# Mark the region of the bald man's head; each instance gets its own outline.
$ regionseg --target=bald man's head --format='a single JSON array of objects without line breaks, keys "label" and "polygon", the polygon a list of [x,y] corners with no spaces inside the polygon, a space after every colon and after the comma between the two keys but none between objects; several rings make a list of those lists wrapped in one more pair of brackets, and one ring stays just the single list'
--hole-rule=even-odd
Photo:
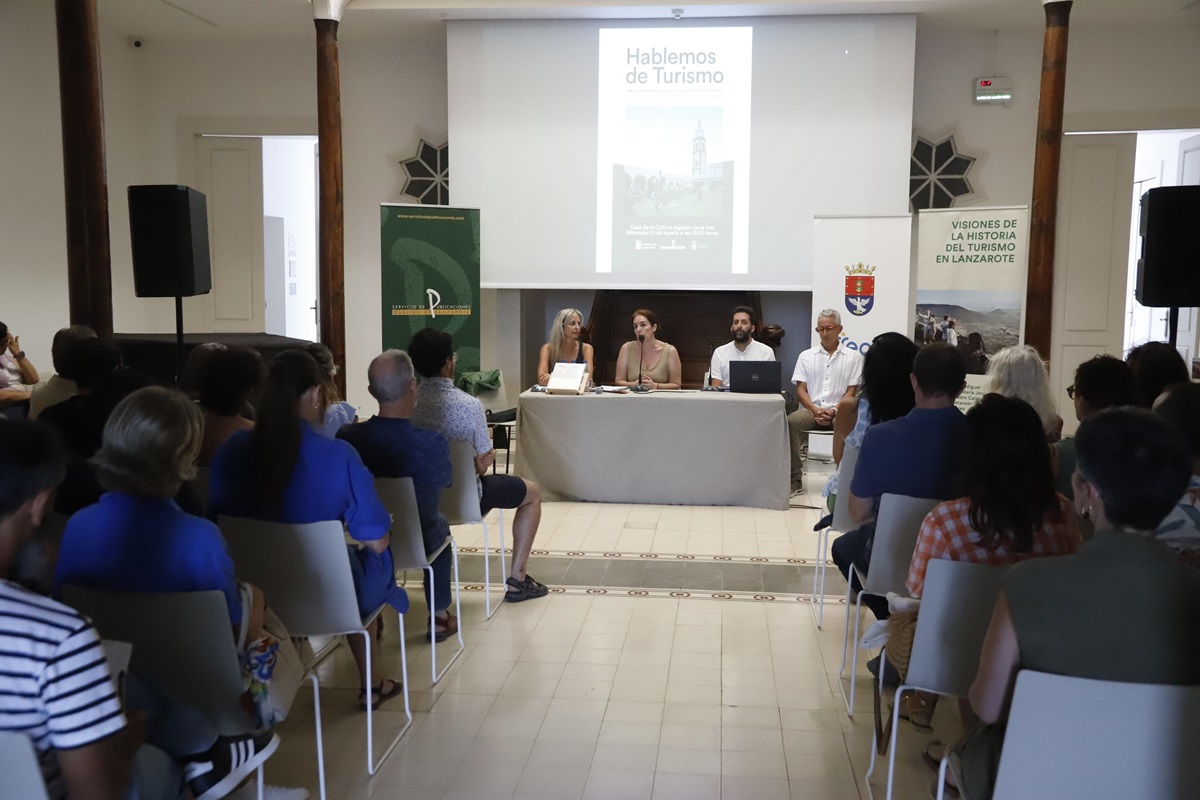
[{"label": "bald man's head", "polygon": [[390,349],[373,359],[368,370],[368,388],[371,395],[382,404],[389,404],[397,402],[406,396],[413,384],[415,374],[412,362],[408,354],[402,350]]}]

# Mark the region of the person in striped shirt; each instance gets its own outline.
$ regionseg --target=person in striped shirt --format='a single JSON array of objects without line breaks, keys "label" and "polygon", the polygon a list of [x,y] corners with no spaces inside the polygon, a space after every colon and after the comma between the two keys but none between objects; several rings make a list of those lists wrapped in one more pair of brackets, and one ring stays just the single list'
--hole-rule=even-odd
[{"label": "person in striped shirt", "polygon": [[101,642],[90,622],[71,608],[27,590],[9,580],[19,550],[41,523],[55,488],[65,473],[65,452],[51,430],[36,423],[0,419],[0,676],[0,732],[15,732],[29,737],[35,748],[50,798],[166,798],[182,796],[182,774],[161,751],[139,746],[144,734],[144,721],[126,720],[112,682]]}]

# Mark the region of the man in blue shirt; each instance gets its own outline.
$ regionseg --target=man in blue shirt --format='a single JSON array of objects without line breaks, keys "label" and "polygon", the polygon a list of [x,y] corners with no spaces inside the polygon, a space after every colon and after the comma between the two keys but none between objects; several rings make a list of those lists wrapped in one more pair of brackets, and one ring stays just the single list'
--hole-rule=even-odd
[{"label": "man in blue shirt", "polygon": [[[412,478],[426,553],[438,550],[449,535],[449,523],[439,511],[441,490],[452,482],[449,444],[440,433],[416,427],[410,419],[416,400],[416,382],[412,363],[407,353],[399,350],[389,350],[373,359],[368,370],[368,390],[379,403],[379,414],[360,424],[343,427],[337,434],[357,450],[368,470],[377,478]],[[457,631],[457,619],[448,611],[451,600],[450,579],[453,557],[450,548],[445,548],[432,563],[436,595],[431,599],[427,573],[425,581],[426,598],[436,617],[435,638],[439,643]]]},{"label": "man in blue shirt", "polygon": [[[959,351],[945,343],[933,343],[919,351],[913,363],[912,381],[916,402],[914,409],[903,417],[872,426],[865,435],[848,496],[849,515],[861,527],[837,538],[831,549],[834,562],[847,579],[852,562],[865,571],[869,565],[875,529],[874,524],[880,498],[886,493],[941,500],[953,499],[956,492],[956,480],[965,450],[966,418],[955,406],[955,401],[965,387],[966,363]],[[866,603],[879,618],[887,617],[886,602]]]}]

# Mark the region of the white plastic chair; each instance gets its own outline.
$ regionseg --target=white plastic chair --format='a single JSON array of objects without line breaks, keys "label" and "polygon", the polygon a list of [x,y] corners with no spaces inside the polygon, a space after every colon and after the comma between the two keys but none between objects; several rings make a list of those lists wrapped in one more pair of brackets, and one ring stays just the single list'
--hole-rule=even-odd
[{"label": "white plastic chair", "polygon": [[818,532],[818,541],[815,565],[814,590],[811,605],[815,612],[817,629],[822,628],[827,564],[829,557],[829,538],[831,533],[845,533],[855,527],[849,513],[848,493],[859,455],[859,447],[845,447],[838,471],[838,482],[839,490],[836,496],[831,524]]},{"label": "white plastic chair", "polygon": [[[884,493],[880,503],[870,564],[866,575],[852,564],[847,586],[845,628],[839,682],[846,705],[848,716],[853,717],[863,595],[871,595],[884,598],[889,591],[906,596],[907,592],[905,585],[921,524],[924,518],[940,501]],[[849,620],[853,579],[856,574],[863,588],[854,604],[856,613],[853,637],[853,660],[849,677],[849,690],[847,694],[844,677],[850,634]]]},{"label": "white plastic chair", "polygon": [[436,684],[465,649],[462,627],[457,546],[452,535],[448,535],[444,543],[434,552],[426,553],[412,478],[388,479],[376,478],[375,483],[376,491],[386,509],[391,513],[393,521],[389,545],[396,570],[420,569],[425,571],[429,582],[431,595],[436,596],[432,563],[445,549],[450,548],[453,560],[453,585],[456,614],[459,620],[457,635],[458,648],[439,673],[437,665],[436,622],[430,608],[430,642],[432,683]]},{"label": "white plastic chair", "polygon": [[22,798],[22,800],[49,800],[36,753],[31,739],[23,734],[8,732],[0,732],[0,773],[3,777],[4,789],[4,797]]},{"label": "white plastic chair", "polygon": [[[369,689],[374,686],[372,674],[372,637],[366,629],[387,606],[382,605],[364,617],[359,615],[342,522],[330,521],[295,525],[224,516],[217,521],[228,545],[239,578],[257,585],[263,592],[269,604],[293,637],[362,635],[366,647],[367,715],[367,770],[373,776],[412,725],[413,718],[410,704],[403,614],[397,614],[406,723],[377,761],[374,757],[373,734],[373,712]],[[336,649],[330,646],[315,654],[303,667],[313,686],[318,765],[322,800],[326,797],[323,739],[316,667]]]},{"label": "white plastic chair", "polygon": [[[490,619],[494,612],[490,599],[490,552],[488,544],[489,526],[481,511],[477,485],[477,476],[474,459],[475,453],[473,444],[469,442],[451,442],[452,484],[441,495],[440,509],[451,525],[477,524],[483,526],[484,585],[486,617]],[[501,574],[506,575],[504,544],[504,509],[499,509],[500,548]]]},{"label": "white plastic chair", "polygon": [[[64,602],[88,616],[102,636],[132,645],[130,667],[149,681],[174,704],[201,713],[221,736],[236,736],[254,732],[255,722],[242,706],[243,682],[225,595],[216,590],[172,593],[131,593],[102,591],[67,585],[62,590]],[[263,785],[263,767],[260,763],[257,774],[260,797]]]},{"label": "white plastic chair", "polygon": [[[890,736],[887,793],[888,800],[892,797],[900,711],[903,694],[919,690],[949,697],[965,698],[978,671],[982,646],[1008,565],[996,566],[936,559],[929,561],[907,674],[895,693]],[[873,738],[870,765],[866,774],[868,788],[876,764],[877,742]],[[888,658],[884,647],[878,675],[883,676]]]},{"label": "white plastic chair", "polygon": [[[1172,686],[1101,681],[1023,670],[1018,674],[993,796],[994,800],[1021,800],[1032,797],[1052,797],[1058,800],[1092,800],[1096,798],[1154,798],[1158,800],[1192,800],[1200,796],[1200,760],[1194,756],[1194,744],[1200,736],[1200,686]],[[1046,746],[1053,742],[1070,744],[1068,748]],[[946,762],[943,758],[940,776],[944,784]]]}]

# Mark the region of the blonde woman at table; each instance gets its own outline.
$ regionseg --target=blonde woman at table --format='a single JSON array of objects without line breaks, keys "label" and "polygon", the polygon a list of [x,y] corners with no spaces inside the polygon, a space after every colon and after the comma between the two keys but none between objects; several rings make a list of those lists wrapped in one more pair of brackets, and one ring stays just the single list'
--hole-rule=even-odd
[{"label": "blonde woman at table", "polygon": [[547,385],[554,365],[561,362],[586,364],[588,375],[594,377],[594,367],[593,346],[580,340],[582,325],[582,313],[577,309],[562,309],[556,316],[551,328],[550,341],[542,346],[539,354],[538,377],[538,385]]},{"label": "blonde woman at table", "polygon": [[616,367],[616,384],[622,386],[636,386],[639,382],[639,365],[642,384],[650,389],[681,389],[681,364],[677,349],[673,346],[656,338],[658,326],[654,313],[646,309],[637,309],[631,316],[635,340],[625,343],[619,351]]}]

